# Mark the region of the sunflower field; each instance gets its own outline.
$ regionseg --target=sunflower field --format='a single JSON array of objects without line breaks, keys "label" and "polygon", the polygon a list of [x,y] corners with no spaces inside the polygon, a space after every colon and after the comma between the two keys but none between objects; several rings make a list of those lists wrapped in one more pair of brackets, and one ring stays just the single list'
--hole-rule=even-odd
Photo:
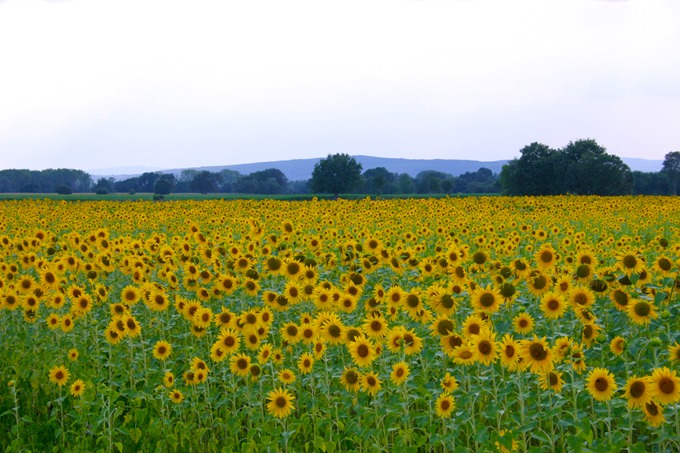
[{"label": "sunflower field", "polygon": [[665,197],[564,197],[528,198],[491,197],[402,200],[273,201],[73,202],[46,200],[7,201],[0,203],[0,451],[227,451],[259,452],[274,451],[455,451],[680,452],[680,306],[678,302],[680,243],[680,199]]}]

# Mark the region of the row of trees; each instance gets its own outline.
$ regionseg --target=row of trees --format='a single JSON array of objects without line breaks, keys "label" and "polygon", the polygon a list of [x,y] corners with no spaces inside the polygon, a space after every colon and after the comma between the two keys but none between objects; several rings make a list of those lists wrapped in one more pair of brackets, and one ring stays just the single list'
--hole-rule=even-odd
[{"label": "row of trees", "polygon": [[40,171],[20,169],[11,169],[7,170],[0,170],[0,193],[9,192],[44,193],[51,193],[55,192],[60,193],[85,192],[89,191],[92,186],[92,179],[90,175],[82,170],[66,169],[49,169]]},{"label": "row of trees", "polygon": [[500,183],[503,193],[509,195],[536,195],[577,194],[610,195],[640,194],[675,195],[680,181],[680,152],[670,152],[665,157],[663,168],[660,172],[634,172],[618,157],[607,153],[605,148],[592,139],[585,139],[572,142],[560,149],[553,149],[544,144],[535,142],[520,149],[521,156],[511,161],[503,167],[500,176]]},{"label": "row of trees", "polygon": [[93,191],[102,194],[109,193],[152,192],[157,194],[182,193],[240,193],[269,195],[291,193],[352,193],[379,194],[504,193],[510,195],[594,194],[599,195],[646,194],[668,195],[677,193],[680,180],[680,152],[667,153],[662,171],[651,173],[633,171],[618,157],[610,154],[593,139],[573,141],[562,149],[553,149],[544,144],[534,142],[520,150],[521,156],[505,164],[499,176],[486,168],[456,176],[434,170],[422,171],[414,178],[406,173],[392,173],[382,166],[362,172],[362,166],[352,157],[346,154],[329,155],[316,164],[311,179],[304,181],[289,181],[281,171],[273,168],[244,175],[232,170],[215,172],[187,169],[178,174],[149,173],[119,181],[109,178],[100,178],[94,185],[90,175],[80,170],[62,169],[37,171],[25,170],[0,170],[0,192],[64,193]]},{"label": "row of trees", "polygon": [[497,193],[500,189],[498,177],[488,169],[484,168],[455,177],[449,174],[432,170],[420,172],[415,178],[405,173],[393,173],[382,167],[372,168],[362,173],[361,165],[353,158],[345,154],[337,154],[321,160],[316,167],[312,178],[306,181],[291,181],[278,169],[268,169],[244,175],[232,170],[223,170],[218,172],[202,171],[191,169],[185,170],[177,177],[171,174],[149,173],[115,182],[112,178],[100,178],[92,189],[97,193],[120,192],[153,192],[157,194],[180,193],[226,193],[267,194],[348,193],[387,194],[470,193]]}]

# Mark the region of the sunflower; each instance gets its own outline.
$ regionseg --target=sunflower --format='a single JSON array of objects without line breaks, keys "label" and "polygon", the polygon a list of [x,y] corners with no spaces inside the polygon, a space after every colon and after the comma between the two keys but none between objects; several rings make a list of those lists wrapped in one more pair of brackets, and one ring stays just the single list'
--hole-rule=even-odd
[{"label": "sunflower", "polygon": [[175,378],[174,374],[170,371],[166,371],[163,378],[163,385],[168,388],[172,388],[174,386]]},{"label": "sunflower", "polygon": [[375,345],[363,335],[358,335],[353,341],[349,342],[347,347],[355,364],[360,367],[365,367],[370,365],[377,357],[375,353]]},{"label": "sunflower", "polygon": [[293,260],[286,260],[282,265],[282,272],[289,280],[293,279],[297,279],[298,277],[302,276],[303,272],[303,267],[300,262]]},{"label": "sunflower", "polygon": [[367,392],[374,397],[381,388],[381,382],[378,376],[375,372],[366,372],[368,373],[361,374],[359,378],[359,383],[362,390]]},{"label": "sunflower", "polygon": [[220,348],[227,354],[231,354],[239,350],[240,342],[240,336],[238,332],[233,329],[228,328],[226,329],[222,329],[218,338],[216,344],[219,344]]},{"label": "sunflower", "polygon": [[652,302],[640,299],[636,299],[627,305],[627,314],[632,322],[638,325],[648,325],[652,319],[656,319],[658,316],[655,305]]},{"label": "sunflower", "polygon": [[73,329],[74,325],[74,320],[72,315],[70,314],[66,314],[61,317],[60,324],[61,330],[64,332],[69,332]]},{"label": "sunflower", "polygon": [[568,301],[570,305],[574,308],[589,308],[594,304],[595,300],[595,295],[590,289],[583,287],[578,286],[571,289],[568,296]]},{"label": "sunflower", "polygon": [[433,334],[441,338],[451,334],[455,330],[455,326],[454,321],[449,318],[445,315],[440,315],[431,323],[430,328]]},{"label": "sunflower", "polygon": [[79,351],[75,348],[73,348],[68,351],[68,359],[73,362],[78,360],[79,355]]},{"label": "sunflower", "polygon": [[151,310],[156,311],[165,311],[169,306],[169,301],[167,296],[164,291],[158,290],[154,290],[150,295],[149,300],[146,304]]},{"label": "sunflower", "polygon": [[517,315],[513,318],[513,323],[514,331],[519,334],[526,334],[532,331],[534,326],[534,319],[530,314],[526,312],[522,312]]},{"label": "sunflower", "polygon": [[401,306],[405,297],[405,291],[398,286],[393,286],[388,290],[386,291],[385,298],[388,306],[399,307]]},{"label": "sunflower", "polygon": [[474,335],[478,335],[483,328],[489,327],[488,324],[479,314],[474,313],[468,316],[467,316],[463,323],[462,328],[462,335],[467,338],[469,338]]},{"label": "sunflower", "polygon": [[61,387],[67,383],[69,379],[70,374],[66,367],[62,366],[56,366],[49,370],[49,380]]},{"label": "sunflower", "polygon": [[210,352],[210,358],[215,362],[221,362],[227,357],[227,353],[223,350],[219,342],[218,343],[214,343],[211,347]]},{"label": "sunflower", "polygon": [[307,374],[311,373],[315,359],[312,353],[306,352],[302,354],[298,360],[298,368],[302,374]]},{"label": "sunflower", "polygon": [[531,372],[535,373],[551,371],[554,366],[552,352],[545,338],[545,337],[539,339],[535,334],[533,340],[521,340],[519,343],[519,354],[526,366],[530,368]]},{"label": "sunflower", "polygon": [[237,289],[239,285],[239,281],[235,276],[229,275],[221,275],[216,278],[215,287],[219,289],[221,293],[227,296],[231,294]]},{"label": "sunflower", "polygon": [[125,326],[125,334],[133,338],[138,336],[141,332],[141,326],[134,317],[127,315],[123,319]]},{"label": "sunflower", "polygon": [[287,322],[289,323],[284,324],[281,330],[281,338],[289,344],[294,344],[298,343],[301,339],[300,330],[296,324],[292,322]]},{"label": "sunflower", "polygon": [[474,360],[485,365],[489,365],[495,361],[498,357],[498,344],[495,339],[495,335],[489,329],[485,329],[478,335],[474,335],[470,341],[470,345],[474,353]]},{"label": "sunflower", "polygon": [[459,386],[457,381],[455,377],[451,376],[451,375],[448,371],[439,383],[441,387],[445,393],[451,393],[456,390]]},{"label": "sunflower", "polygon": [[635,375],[629,378],[624,388],[624,396],[628,401],[628,408],[642,408],[654,398],[654,386],[649,376],[641,377],[634,376]]},{"label": "sunflower", "polygon": [[25,294],[33,291],[37,286],[37,284],[33,277],[29,275],[23,275],[18,279],[16,283],[16,287],[20,292]]},{"label": "sunflower", "polygon": [[386,320],[382,316],[379,312],[371,314],[367,317],[362,325],[362,330],[368,338],[376,339],[380,339],[386,336],[388,332],[388,328]]},{"label": "sunflower", "polygon": [[120,332],[114,327],[110,326],[104,331],[105,338],[107,342],[113,345],[117,344],[123,339],[124,335],[125,334]]},{"label": "sunflower", "polygon": [[418,290],[412,289],[410,292],[406,293],[401,306],[409,315],[413,319],[418,318],[419,312],[423,310],[424,306],[421,296]]},{"label": "sunflower", "polygon": [[676,342],[674,345],[670,346],[668,350],[670,355],[670,359],[671,363],[675,364],[680,362],[680,343]]},{"label": "sunflower", "polygon": [[546,318],[551,319],[558,319],[562,317],[566,310],[567,306],[564,298],[558,291],[549,291],[541,296],[540,307]]},{"label": "sunflower", "polygon": [[557,259],[557,255],[553,247],[549,244],[543,244],[535,254],[534,259],[539,269],[548,271],[554,267],[556,263]]},{"label": "sunflower", "polygon": [[653,371],[650,378],[654,389],[654,397],[657,402],[662,405],[672,404],[680,401],[680,380],[675,371],[663,366],[662,368],[658,368]]},{"label": "sunflower", "polygon": [[286,385],[291,384],[296,381],[296,376],[292,370],[286,368],[279,371],[278,376],[279,381]]},{"label": "sunflower", "polygon": [[455,408],[455,400],[451,394],[447,392],[440,394],[435,403],[435,411],[437,415],[441,418],[450,418]]},{"label": "sunflower", "polygon": [[616,267],[630,277],[631,275],[640,273],[644,267],[644,262],[638,254],[634,252],[626,252],[618,255],[617,260]]},{"label": "sunflower", "polygon": [[126,305],[129,306],[136,304],[141,298],[141,294],[138,288],[134,286],[129,285],[124,288],[121,293],[121,302]]},{"label": "sunflower", "polygon": [[549,291],[551,287],[552,281],[551,279],[537,271],[532,271],[528,277],[527,285],[530,292],[536,296],[540,296]]},{"label": "sunflower", "polygon": [[163,361],[167,359],[171,355],[172,349],[171,344],[164,340],[160,340],[154,345],[153,350],[153,356],[157,359]]},{"label": "sunflower", "polygon": [[[268,362],[272,355],[273,347],[269,344],[262,344],[259,349],[257,357],[257,361],[260,365],[264,365]],[[230,352],[235,352],[235,350]]]},{"label": "sunflower", "polygon": [[267,408],[268,413],[278,418],[283,418],[288,417],[295,408],[292,401],[296,399],[289,390],[280,387],[269,392],[267,398],[268,401]]},{"label": "sunflower", "polygon": [[609,400],[617,389],[617,385],[613,376],[608,369],[596,367],[588,374],[586,387],[589,393],[598,401],[605,401]]},{"label": "sunflower", "polygon": [[73,397],[79,397],[84,393],[85,389],[85,384],[81,379],[77,379],[71,386],[70,388],[70,392]]},{"label": "sunflower", "polygon": [[583,372],[586,368],[585,356],[584,354],[582,345],[578,343],[573,343],[571,349],[569,359],[572,365],[572,368],[578,373]]},{"label": "sunflower", "polygon": [[610,293],[610,298],[613,303],[615,308],[620,311],[626,312],[630,299],[628,295],[624,290],[619,288],[614,290]]},{"label": "sunflower", "polygon": [[551,389],[556,393],[560,393],[564,382],[562,378],[562,372],[554,370],[552,371],[548,371],[539,375],[539,380],[540,388],[544,390]]},{"label": "sunflower", "polygon": [[355,392],[360,388],[360,376],[356,369],[350,368],[345,368],[340,378],[340,382],[348,391]]},{"label": "sunflower", "polygon": [[326,319],[321,322],[319,331],[328,343],[332,345],[336,345],[342,343],[344,336],[344,331],[346,328],[338,316],[331,312]]},{"label": "sunflower", "polygon": [[474,309],[480,311],[490,314],[495,312],[499,309],[503,299],[498,289],[488,286],[485,288],[479,286],[472,292],[471,299],[471,304]]},{"label": "sunflower", "polygon": [[475,352],[473,348],[469,342],[467,342],[462,345],[454,349],[452,353],[454,363],[465,366],[475,364]]},{"label": "sunflower", "polygon": [[620,355],[625,351],[626,343],[625,339],[624,338],[620,336],[616,336],[615,338],[611,340],[609,347],[610,347],[610,351],[615,355]]},{"label": "sunflower", "polygon": [[182,392],[176,389],[175,389],[169,393],[169,397],[172,402],[176,404],[178,404],[182,402],[184,398]]},{"label": "sunflower", "polygon": [[57,314],[53,313],[52,313],[47,317],[46,322],[47,324],[50,329],[55,329],[59,327],[60,325],[60,318]]},{"label": "sunflower", "polygon": [[278,365],[282,365],[285,357],[283,351],[279,348],[277,348],[272,350],[271,355],[271,359],[274,364]]},{"label": "sunflower", "polygon": [[455,333],[451,334],[440,338],[440,344],[443,351],[447,356],[452,357],[453,351],[458,347],[462,345],[465,341],[461,336]]},{"label": "sunflower", "polygon": [[401,343],[404,349],[404,353],[407,355],[417,354],[422,350],[423,346],[423,342],[421,338],[417,335],[414,329],[406,329],[401,326],[400,333],[401,339]]},{"label": "sunflower", "polygon": [[241,353],[230,356],[230,370],[232,373],[242,377],[248,376],[251,362],[251,358],[244,354]]},{"label": "sunflower", "polygon": [[444,316],[449,316],[456,312],[458,306],[457,302],[447,290],[443,288],[435,288],[429,292],[428,299],[429,304],[434,310],[437,313]]},{"label": "sunflower", "polygon": [[511,371],[516,370],[520,357],[518,353],[519,349],[519,345],[515,339],[509,334],[505,334],[503,337],[499,346],[501,365]]},{"label": "sunflower", "polygon": [[657,427],[661,425],[665,422],[665,417],[663,411],[663,406],[659,405],[653,401],[649,401],[643,405],[643,411],[645,416],[645,420],[649,425],[653,427]]},{"label": "sunflower", "polygon": [[205,361],[201,359],[198,357],[193,357],[191,361],[190,368],[191,370],[195,372],[202,371],[206,373],[210,371]]},{"label": "sunflower", "polygon": [[390,380],[396,385],[401,385],[407,380],[410,373],[410,369],[407,363],[403,361],[401,361],[393,365],[391,374],[390,375]]},{"label": "sunflower", "polygon": [[244,290],[248,295],[253,296],[257,296],[261,288],[257,280],[250,278],[246,278],[243,283],[243,286]]},{"label": "sunflower", "polygon": [[656,258],[654,262],[653,269],[659,274],[663,276],[668,276],[671,272],[675,266],[672,260],[668,257],[664,255],[661,255]]},{"label": "sunflower", "polygon": [[61,280],[53,270],[49,268],[46,268],[40,271],[40,282],[43,289],[47,291],[54,290],[58,289],[61,284]]}]

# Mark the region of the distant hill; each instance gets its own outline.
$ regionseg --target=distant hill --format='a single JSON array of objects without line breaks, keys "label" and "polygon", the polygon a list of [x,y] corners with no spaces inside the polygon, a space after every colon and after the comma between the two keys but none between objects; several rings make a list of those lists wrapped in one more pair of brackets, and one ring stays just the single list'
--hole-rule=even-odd
[{"label": "distant hill", "polygon": [[[364,171],[372,168],[383,167],[393,173],[406,173],[413,177],[422,171],[434,170],[458,176],[467,172],[475,172],[483,167],[489,169],[494,173],[499,173],[508,160],[488,161],[444,159],[417,159],[387,158],[358,155],[353,157],[361,164]],[[226,169],[233,170],[245,175],[271,168],[276,168],[283,172],[290,181],[305,180],[311,178],[314,166],[321,158],[310,158],[308,159],[299,159],[219,166],[197,167],[192,169],[216,172]],[[633,170],[648,172],[655,172],[661,170],[663,161],[632,158],[621,158]],[[127,172],[123,175],[118,174],[111,169],[99,169],[96,174],[92,175],[95,180],[103,175],[120,180],[140,174],[144,171],[156,171],[156,169],[144,170],[136,174],[131,174]],[[178,176],[184,169],[168,169],[158,171],[164,173],[172,173]]]}]

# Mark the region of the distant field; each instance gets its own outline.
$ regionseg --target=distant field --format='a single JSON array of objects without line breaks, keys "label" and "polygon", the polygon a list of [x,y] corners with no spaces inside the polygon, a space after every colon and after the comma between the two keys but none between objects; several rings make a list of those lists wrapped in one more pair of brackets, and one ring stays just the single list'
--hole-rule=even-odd
[{"label": "distant field", "polygon": [[[72,201],[149,201],[154,199],[154,193],[138,193],[133,195],[125,193],[118,193],[102,195],[91,193],[78,193],[67,195],[63,195],[51,193],[0,193],[0,200],[46,199]],[[249,194],[219,193],[202,194],[191,193],[174,193],[169,195],[165,195],[163,199],[168,201],[177,200],[236,200],[251,199],[255,200],[264,199],[289,200],[302,201],[314,199],[333,199],[332,195],[296,194],[271,195]],[[431,198],[445,198],[447,194],[386,194],[379,197],[383,199]],[[341,194],[339,198],[348,199],[377,198],[375,194]],[[500,194],[451,194],[450,197],[471,196],[496,196]]]}]

